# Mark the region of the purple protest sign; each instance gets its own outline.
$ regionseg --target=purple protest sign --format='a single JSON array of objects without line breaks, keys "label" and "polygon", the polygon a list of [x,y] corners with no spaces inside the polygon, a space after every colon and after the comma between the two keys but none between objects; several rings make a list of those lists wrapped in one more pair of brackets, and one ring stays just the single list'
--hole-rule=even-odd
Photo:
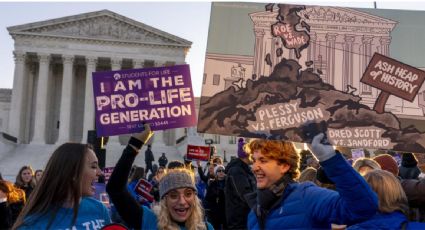
[{"label": "purple protest sign", "polygon": [[193,93],[191,83],[190,72],[189,65],[179,65],[175,66],[137,69],[102,72],[93,72],[93,88],[95,103],[95,112],[97,136],[108,136],[139,132],[142,130],[142,122],[150,123],[152,130],[162,130],[174,128],[187,127],[196,125],[196,116]]}]

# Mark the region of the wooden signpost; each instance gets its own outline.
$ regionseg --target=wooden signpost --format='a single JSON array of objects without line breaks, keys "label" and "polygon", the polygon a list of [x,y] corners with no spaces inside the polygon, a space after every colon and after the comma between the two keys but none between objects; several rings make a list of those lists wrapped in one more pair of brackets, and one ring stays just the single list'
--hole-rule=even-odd
[{"label": "wooden signpost", "polygon": [[381,90],[373,109],[379,113],[385,113],[385,105],[390,95],[396,96],[406,100],[412,102],[415,98],[425,79],[425,72],[421,70],[405,64],[393,59],[377,53],[375,53],[361,79],[361,82]]}]

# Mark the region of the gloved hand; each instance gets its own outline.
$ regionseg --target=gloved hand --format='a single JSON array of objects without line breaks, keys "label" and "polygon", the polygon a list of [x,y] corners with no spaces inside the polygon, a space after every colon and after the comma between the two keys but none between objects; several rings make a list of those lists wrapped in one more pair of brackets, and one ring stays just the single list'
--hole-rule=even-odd
[{"label": "gloved hand", "polygon": [[324,134],[322,133],[320,133],[313,138],[310,149],[312,150],[312,152],[317,159],[321,162],[325,161],[331,158],[336,155],[335,151],[333,148],[330,144],[323,144]]},{"label": "gloved hand", "polygon": [[146,123],[144,125],[144,130],[140,133],[132,134],[134,135],[132,136],[140,141],[142,141],[145,145],[153,135],[154,134],[153,131],[151,131],[150,125]]}]

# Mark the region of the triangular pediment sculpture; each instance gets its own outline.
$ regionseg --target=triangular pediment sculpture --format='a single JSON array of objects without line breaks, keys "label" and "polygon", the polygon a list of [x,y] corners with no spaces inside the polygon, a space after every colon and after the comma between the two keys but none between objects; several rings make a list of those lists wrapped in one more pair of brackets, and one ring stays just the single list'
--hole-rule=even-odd
[{"label": "triangular pediment sculpture", "polygon": [[[361,11],[353,8],[349,8],[322,6],[306,6],[306,9],[299,12],[300,17],[307,22],[319,21],[323,24],[327,21],[332,22],[333,24],[337,23],[346,24],[346,23],[353,24],[353,23],[360,24],[365,24],[380,23],[380,25],[386,25],[392,28],[398,23],[395,21],[367,13]],[[250,14],[251,18],[261,19],[266,20],[271,17],[275,19],[278,13],[278,9],[275,7],[272,12],[266,11],[255,12]]]},{"label": "triangular pediment sculpture", "polygon": [[165,45],[190,46],[191,42],[160,30],[154,28],[142,23],[107,10],[103,10],[82,14],[32,23],[9,27],[9,32],[12,36],[17,35],[47,36],[52,37],[82,39],[92,39],[109,41],[130,42]]},{"label": "triangular pediment sculpture", "polygon": [[363,12],[352,8],[333,7],[313,6],[308,6],[304,11],[302,16],[307,17],[311,20],[327,20],[335,22],[363,23],[383,23],[396,24],[397,22],[381,17]]}]

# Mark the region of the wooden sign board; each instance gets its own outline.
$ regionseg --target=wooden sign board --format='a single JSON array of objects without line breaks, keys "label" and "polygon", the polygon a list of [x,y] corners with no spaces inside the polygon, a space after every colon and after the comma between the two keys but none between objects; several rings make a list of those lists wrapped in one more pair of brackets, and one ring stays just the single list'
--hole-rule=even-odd
[{"label": "wooden sign board", "polygon": [[393,59],[377,53],[375,53],[361,79],[361,82],[377,88],[388,93],[412,102],[415,98],[425,79],[425,72],[421,70],[405,64]]}]

